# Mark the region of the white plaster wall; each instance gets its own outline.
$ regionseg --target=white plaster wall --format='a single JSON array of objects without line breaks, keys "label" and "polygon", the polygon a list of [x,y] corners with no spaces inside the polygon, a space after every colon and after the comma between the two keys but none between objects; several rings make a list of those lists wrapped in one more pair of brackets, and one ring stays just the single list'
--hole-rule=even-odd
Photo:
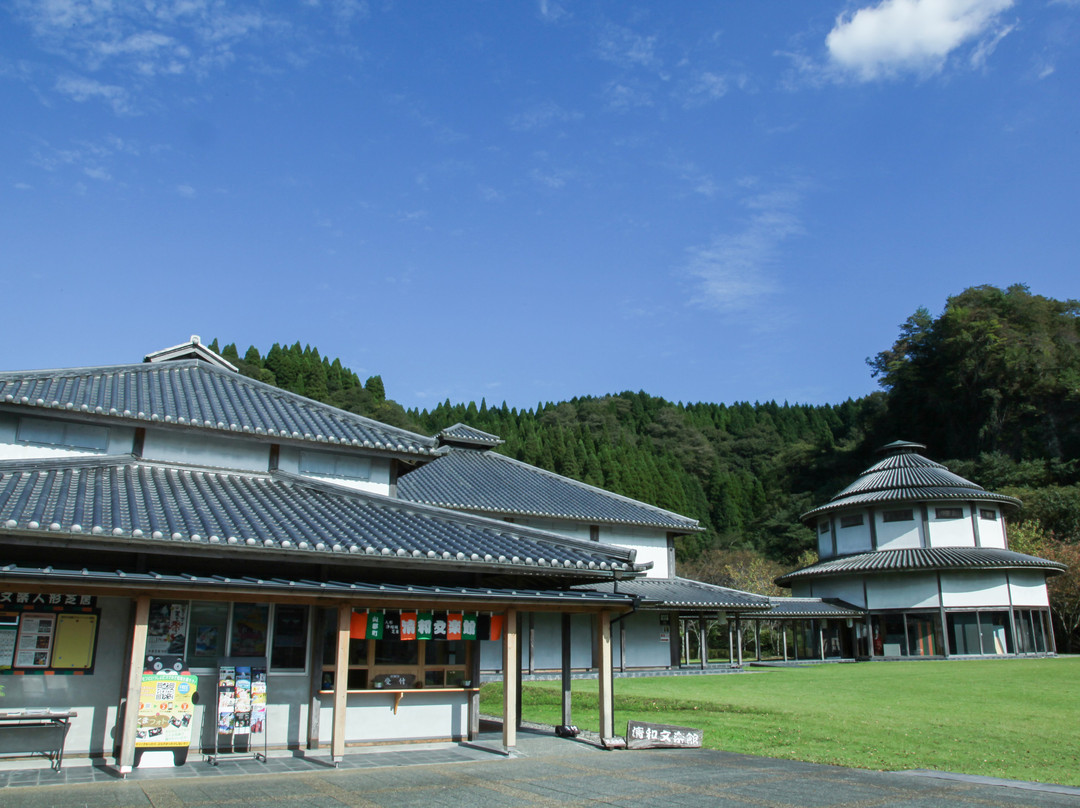
[{"label": "white plaster wall", "polygon": [[[916,504],[911,507],[914,517],[912,521],[890,522],[884,522],[881,510],[875,513],[878,550],[888,550],[921,547],[919,529],[921,518],[919,506]],[[887,510],[896,510],[909,507],[898,505],[894,507],[890,505]]]},{"label": "white plaster wall", "polygon": [[[537,633],[535,644],[536,659],[533,668],[537,670],[561,670],[561,615],[557,613],[534,613],[534,623]],[[571,666],[576,669],[585,669],[593,666],[593,620],[590,614],[573,614],[571,618]],[[486,672],[502,670],[502,641],[480,641],[481,655],[481,669]],[[522,668],[527,671],[529,667],[529,654],[527,630],[527,620],[518,641],[522,651]],[[539,641],[541,636],[545,638],[544,642]]]},{"label": "white plaster wall", "polygon": [[[872,551],[872,546],[869,520],[871,516],[865,511],[861,510],[835,514],[838,556]],[[850,527],[842,527],[842,517],[847,516],[862,515],[863,521],[861,525]]]},{"label": "white plaster wall", "polygon": [[[396,715],[393,710],[394,693],[374,691],[349,694],[346,709],[346,742],[406,740],[423,740],[466,737],[468,731],[467,694],[463,691],[449,691],[439,692],[418,689],[406,691],[401,700]],[[332,741],[333,695],[320,694],[319,743]]]},{"label": "white plaster wall", "polygon": [[817,532],[817,544],[818,554],[821,559],[829,558],[833,556],[832,549],[832,540],[831,529],[826,529],[826,532],[821,532],[821,525],[819,520],[819,524],[814,527]]},{"label": "white plaster wall", "polygon": [[1014,571],[1009,572],[1008,578],[1013,605],[1017,607],[1048,607],[1048,597],[1045,577],[1044,573],[1033,571]]},{"label": "white plaster wall", "polygon": [[998,518],[994,520],[985,519],[979,516],[979,524],[980,542],[982,547],[1003,549],[1007,548],[1006,535],[1006,523],[996,505],[989,503],[979,505],[980,509],[994,509],[998,514]]},{"label": "white plaster wall", "polygon": [[946,607],[1009,607],[1009,592],[1004,571],[990,570],[988,571],[964,573],[959,572],[941,573],[942,598]]},{"label": "white plaster wall", "polygon": [[216,434],[205,435],[191,431],[175,431],[147,428],[142,453],[146,459],[249,471],[267,472],[269,465],[269,444],[252,441],[239,440]]},{"label": "white plaster wall", "polygon": [[[865,600],[863,582],[862,578],[854,577],[831,577],[817,580],[813,586],[813,597],[828,598],[839,598],[855,606],[865,606]],[[793,586],[793,597],[811,597],[808,594],[796,592]],[[808,592],[811,588],[807,586],[803,592]]]},{"label": "white plaster wall", "polygon": [[625,633],[626,657],[625,664],[626,668],[643,668],[669,667],[671,663],[670,643],[677,640],[678,631],[672,631],[667,642],[661,641],[661,612],[643,611],[634,614],[615,624],[612,637],[614,652],[615,666],[622,665],[620,634],[620,627],[624,627]]},{"label": "white plaster wall", "polygon": [[636,563],[640,564],[652,562],[653,566],[646,574],[645,578],[668,578],[673,573],[669,568],[668,544],[666,532],[641,528],[621,527],[611,527],[611,536],[606,536],[602,527],[600,538],[600,543],[636,550]]},{"label": "white plaster wall", "polygon": [[808,581],[798,581],[793,583],[791,588],[793,597],[812,597],[812,584]]},{"label": "white plaster wall", "polygon": [[102,598],[97,601],[101,612],[97,637],[94,673],[87,675],[13,675],[0,677],[4,692],[0,705],[2,709],[36,708],[72,709],[78,712],[72,723],[65,745],[65,755],[112,754],[114,739],[113,729],[117,720],[126,665],[125,661],[126,641],[130,633],[130,603],[127,599]]},{"label": "white plaster wall", "polygon": [[[934,547],[975,547],[975,540],[973,526],[970,516],[971,510],[969,504],[953,502],[931,502],[927,503],[929,521],[929,546]],[[937,519],[936,514],[937,508],[960,508],[963,512],[963,517],[958,519]]]},{"label": "white plaster wall", "polygon": [[878,609],[936,607],[940,604],[936,575],[932,573],[918,573],[892,576],[877,576],[866,578],[867,608]]}]

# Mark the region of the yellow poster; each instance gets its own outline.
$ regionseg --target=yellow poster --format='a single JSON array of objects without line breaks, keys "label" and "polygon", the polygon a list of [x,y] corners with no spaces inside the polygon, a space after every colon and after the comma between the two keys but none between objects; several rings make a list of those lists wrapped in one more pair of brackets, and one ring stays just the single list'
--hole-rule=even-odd
[{"label": "yellow poster", "polygon": [[144,673],[142,679],[139,712],[136,734],[136,748],[189,747],[191,738],[191,724],[198,681],[198,676],[170,673]]}]

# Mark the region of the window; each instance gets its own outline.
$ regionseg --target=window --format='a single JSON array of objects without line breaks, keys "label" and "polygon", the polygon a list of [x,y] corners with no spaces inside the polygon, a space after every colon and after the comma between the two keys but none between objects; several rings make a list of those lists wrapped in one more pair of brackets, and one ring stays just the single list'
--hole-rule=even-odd
[{"label": "window", "polygon": [[86,450],[106,451],[108,445],[109,430],[105,427],[35,418],[24,417],[20,418],[16,438],[18,442],[43,445],[58,446]]},{"label": "window", "polygon": [[819,533],[824,534],[830,531],[829,530],[830,526],[828,521],[823,520],[818,524]]},{"label": "window", "polygon": [[591,541],[599,541],[600,535],[600,530],[598,525],[589,525],[589,535]]},{"label": "window", "polygon": [[913,509],[898,509],[883,511],[882,516],[884,522],[914,521]]},{"label": "window", "polygon": [[189,611],[185,626],[187,633],[186,656],[185,661],[190,668],[211,668],[219,665],[219,659],[226,656],[267,657],[271,671],[303,670],[306,666],[308,607],[296,605],[277,605],[250,603],[204,602],[196,601],[182,606]]},{"label": "window", "polygon": [[1013,652],[1013,647],[1008,612],[1001,611],[973,612],[951,613],[947,615],[950,645],[950,653],[958,655],[1003,655]]},{"label": "window", "polygon": [[863,514],[858,514],[856,515],[841,516],[841,528],[847,528],[859,526],[863,524]]},{"label": "window", "polygon": [[946,519],[960,519],[964,517],[964,511],[962,507],[940,507],[935,509],[935,514],[937,519],[945,520]]},{"label": "window", "polygon": [[369,480],[371,475],[371,462],[369,458],[348,456],[317,452],[302,451],[300,458],[300,471],[304,473],[361,480]]},{"label": "window", "polygon": [[[385,612],[382,639],[349,639],[347,689],[352,690],[377,689],[411,689],[421,687],[441,687],[456,688],[473,686],[468,674],[473,642],[464,640],[432,639],[401,639],[399,612]],[[330,690],[334,687],[337,613],[333,608],[323,611],[323,640],[321,690]],[[447,612],[429,613],[436,623],[446,622]]]},{"label": "window", "polygon": [[980,509],[979,513],[981,518],[985,520],[993,521],[997,521],[997,511],[990,509]]}]

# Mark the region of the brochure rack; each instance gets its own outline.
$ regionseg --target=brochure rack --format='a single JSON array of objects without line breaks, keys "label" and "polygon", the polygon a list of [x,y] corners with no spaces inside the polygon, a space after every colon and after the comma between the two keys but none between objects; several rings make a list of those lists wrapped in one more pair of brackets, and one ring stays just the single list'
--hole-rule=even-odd
[{"label": "brochure rack", "polygon": [[[267,666],[265,657],[223,657],[218,660],[218,677],[216,710],[213,715],[216,722],[214,748],[213,754],[205,754],[206,762],[216,766],[220,756],[228,754],[253,754],[254,758],[265,762],[267,750]],[[262,751],[254,751],[261,735]]]}]

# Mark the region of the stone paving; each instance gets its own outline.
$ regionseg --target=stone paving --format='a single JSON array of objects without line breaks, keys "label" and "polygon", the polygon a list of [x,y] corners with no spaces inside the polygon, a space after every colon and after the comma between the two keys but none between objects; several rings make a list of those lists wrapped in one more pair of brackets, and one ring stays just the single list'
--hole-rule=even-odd
[{"label": "stone paving", "polygon": [[340,768],[332,768],[324,757],[277,755],[262,763],[251,758],[223,759],[217,767],[194,758],[178,769],[140,769],[123,781],[110,769],[73,760],[60,774],[45,769],[3,769],[0,797],[2,808],[205,808],[211,806],[337,808],[463,808],[607,806],[693,808],[878,808],[936,808],[940,806],[1080,808],[1080,789],[926,773],[886,773],[748,756],[709,750],[674,750],[604,751],[591,744],[525,731],[520,733],[518,751],[509,758],[498,753],[498,735],[486,733],[476,745],[444,744],[350,751]]}]

